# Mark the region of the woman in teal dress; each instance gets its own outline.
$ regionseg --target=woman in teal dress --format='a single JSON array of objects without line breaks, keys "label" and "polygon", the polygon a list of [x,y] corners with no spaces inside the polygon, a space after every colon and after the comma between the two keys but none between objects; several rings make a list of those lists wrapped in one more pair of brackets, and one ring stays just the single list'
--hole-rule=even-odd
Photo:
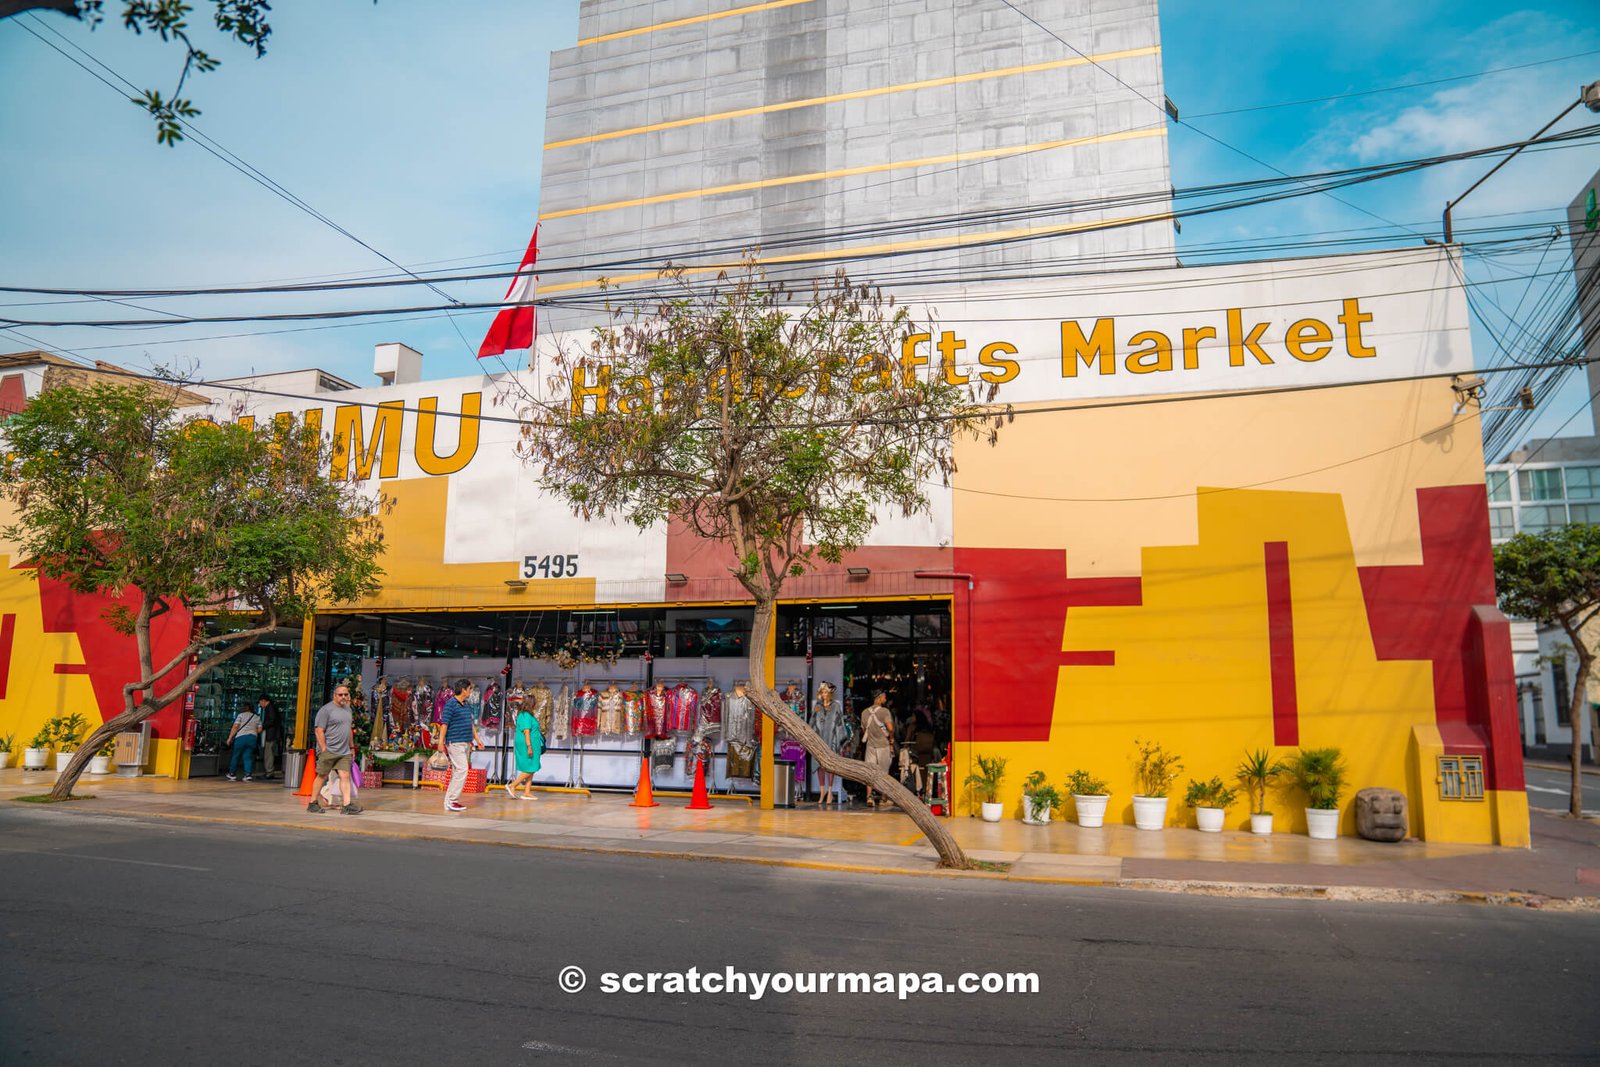
[{"label": "woman in teal dress", "polygon": [[534,800],[531,790],[534,776],[541,766],[544,741],[537,717],[529,710],[521,710],[516,714],[513,744],[517,777],[505,787],[509,795],[520,800]]}]

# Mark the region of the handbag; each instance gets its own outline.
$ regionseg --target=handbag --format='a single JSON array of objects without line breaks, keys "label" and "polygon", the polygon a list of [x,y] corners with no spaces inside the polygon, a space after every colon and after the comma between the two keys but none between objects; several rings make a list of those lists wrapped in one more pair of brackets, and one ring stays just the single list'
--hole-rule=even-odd
[{"label": "handbag", "polygon": [[445,770],[451,767],[450,761],[446,754],[442,752],[436,751],[428,758],[428,768],[434,770]]}]

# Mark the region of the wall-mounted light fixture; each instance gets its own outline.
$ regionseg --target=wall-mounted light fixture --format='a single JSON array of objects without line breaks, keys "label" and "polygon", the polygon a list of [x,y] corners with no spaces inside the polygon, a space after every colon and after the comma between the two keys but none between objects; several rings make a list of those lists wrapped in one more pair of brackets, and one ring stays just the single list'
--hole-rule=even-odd
[{"label": "wall-mounted light fixture", "polygon": [[528,583],[522,579],[507,579],[504,584],[511,590],[521,590],[526,588]]},{"label": "wall-mounted light fixture", "polygon": [[851,580],[863,580],[869,577],[871,573],[871,568],[863,566],[852,566],[845,569]]},{"label": "wall-mounted light fixture", "polygon": [[667,572],[664,577],[669,582],[673,584],[683,584],[687,583],[688,579],[687,575],[681,572]]}]

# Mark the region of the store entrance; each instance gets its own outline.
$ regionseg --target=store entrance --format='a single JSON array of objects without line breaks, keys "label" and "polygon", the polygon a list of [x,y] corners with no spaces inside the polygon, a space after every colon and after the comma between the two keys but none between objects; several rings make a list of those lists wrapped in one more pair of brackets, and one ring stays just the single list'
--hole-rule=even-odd
[{"label": "store entrance", "polygon": [[[853,755],[860,756],[862,714],[882,691],[895,723],[894,752],[890,773],[944,814],[948,814],[948,779],[943,772],[952,738],[952,632],[950,606],[947,600],[790,605],[779,608],[779,659],[811,657],[813,662],[836,656],[843,662],[842,690],[837,697],[853,730]],[[866,796],[863,788],[853,783],[835,784],[828,799],[822,796],[823,784],[814,772],[809,777],[806,800],[826,806],[859,806]],[[816,707],[816,685],[806,694],[808,710]],[[779,676],[780,689],[787,679]]]}]

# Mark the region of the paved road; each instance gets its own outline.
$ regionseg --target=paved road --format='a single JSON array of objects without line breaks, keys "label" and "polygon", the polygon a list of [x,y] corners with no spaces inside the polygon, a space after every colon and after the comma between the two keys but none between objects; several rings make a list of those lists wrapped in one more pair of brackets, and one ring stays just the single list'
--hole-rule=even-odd
[{"label": "paved road", "polygon": [[[1095,1063],[1593,1063],[1600,1059],[1600,1018],[1586,1006],[1600,983],[1600,917],[1502,908],[1372,905],[1286,900],[1235,900],[992,882],[854,876],[742,865],[411,842],[116,819],[9,804],[0,809],[0,1063],[531,1063],[557,1061],[870,1064]],[[1032,995],[874,995],[600,994],[602,972],[704,970],[1037,972],[1040,992]],[[568,964],[587,970],[584,993],[560,992],[556,975]]]},{"label": "paved road", "polygon": [[[1528,800],[1531,807],[1564,812],[1569,811],[1571,778],[1570,769],[1554,770],[1530,766],[1525,769]],[[1583,803],[1586,815],[1600,816],[1600,775],[1585,773],[1582,778],[1583,792]]]}]

